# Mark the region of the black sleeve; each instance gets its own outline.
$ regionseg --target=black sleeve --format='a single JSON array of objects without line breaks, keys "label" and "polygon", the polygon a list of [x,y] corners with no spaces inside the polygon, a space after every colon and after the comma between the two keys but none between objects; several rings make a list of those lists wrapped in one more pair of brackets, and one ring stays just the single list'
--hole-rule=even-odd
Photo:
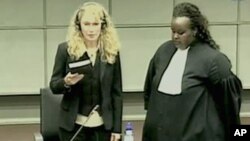
[{"label": "black sleeve", "polygon": [[230,137],[229,136],[230,131],[229,130],[231,126],[236,124],[240,124],[240,112],[241,102],[242,84],[238,77],[231,71],[231,64],[228,58],[223,54],[218,54],[216,58],[214,59],[212,64],[211,67],[209,75],[210,81],[214,89],[213,90],[213,96],[219,115],[221,119],[224,124],[226,133],[226,137]]},{"label": "black sleeve", "polygon": [[154,59],[153,57],[150,61],[146,76],[144,87],[144,109],[147,110],[148,108],[148,103],[150,98],[152,85],[153,78],[155,74],[155,70]]},{"label": "black sleeve", "polygon": [[113,119],[114,117],[113,126],[114,124],[113,131],[113,132],[117,133],[121,133],[122,127],[122,112],[123,108],[122,91],[122,84],[121,69],[120,58],[118,53],[116,60],[116,62],[114,64],[114,71],[112,92],[111,92],[114,112]]},{"label": "black sleeve", "polygon": [[67,88],[63,85],[65,84],[64,79],[64,78],[66,74],[66,68],[67,52],[67,48],[66,43],[63,43],[58,46],[57,52],[55,58],[53,70],[50,82],[50,88],[54,94],[64,94],[68,92],[69,92],[70,88]]}]

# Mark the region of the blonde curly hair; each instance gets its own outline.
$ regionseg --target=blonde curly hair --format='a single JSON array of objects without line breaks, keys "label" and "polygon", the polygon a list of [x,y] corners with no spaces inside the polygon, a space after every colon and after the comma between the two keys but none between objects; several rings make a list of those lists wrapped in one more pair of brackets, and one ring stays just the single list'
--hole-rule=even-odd
[{"label": "blonde curly hair", "polygon": [[120,48],[120,45],[117,33],[111,20],[111,18],[108,13],[103,6],[97,3],[93,2],[87,2],[82,5],[78,10],[76,10],[70,22],[68,29],[67,39],[68,43],[68,52],[72,59],[77,60],[85,53],[87,49],[85,44],[84,41],[84,37],[80,29],[79,24],[75,21],[81,21],[82,16],[85,11],[91,11],[96,16],[95,18],[102,21],[102,26],[101,33],[99,39],[100,48],[101,56],[101,60],[108,63],[113,64]]}]

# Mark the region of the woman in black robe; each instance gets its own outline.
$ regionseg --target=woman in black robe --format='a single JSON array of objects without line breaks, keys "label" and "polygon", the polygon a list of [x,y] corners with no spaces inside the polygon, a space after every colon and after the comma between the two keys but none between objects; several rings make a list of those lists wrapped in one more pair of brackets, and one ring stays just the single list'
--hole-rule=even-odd
[{"label": "woman in black robe", "polygon": [[151,60],[146,77],[144,98],[145,102],[145,108],[147,112],[146,118],[143,129],[143,141],[227,141],[229,138],[230,127],[235,124],[240,124],[240,119],[239,114],[240,110],[242,86],[241,82],[231,70],[231,64],[229,59],[224,54],[219,51],[219,47],[210,35],[208,28],[208,20],[203,16],[198,7],[190,3],[179,3],[174,9],[171,27],[172,33],[172,40],[166,42],[161,45]]}]

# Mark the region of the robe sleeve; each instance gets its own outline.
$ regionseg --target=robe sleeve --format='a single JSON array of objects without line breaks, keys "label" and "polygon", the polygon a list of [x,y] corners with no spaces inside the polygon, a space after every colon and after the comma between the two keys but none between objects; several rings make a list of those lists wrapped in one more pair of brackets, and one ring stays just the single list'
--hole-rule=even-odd
[{"label": "robe sleeve", "polygon": [[152,84],[153,78],[155,74],[155,71],[154,58],[152,58],[149,64],[149,65],[146,76],[144,87],[144,109],[147,110],[148,108],[148,104],[150,97],[152,88]]},{"label": "robe sleeve", "polygon": [[220,53],[215,58],[212,62],[211,65],[209,72],[209,77],[210,83],[212,86],[212,93],[214,101],[220,117],[225,127],[226,138],[229,137],[230,132],[230,128],[231,126],[236,124],[240,124],[240,114],[241,102],[242,84],[238,77],[231,71],[231,64],[229,60],[225,55]]}]

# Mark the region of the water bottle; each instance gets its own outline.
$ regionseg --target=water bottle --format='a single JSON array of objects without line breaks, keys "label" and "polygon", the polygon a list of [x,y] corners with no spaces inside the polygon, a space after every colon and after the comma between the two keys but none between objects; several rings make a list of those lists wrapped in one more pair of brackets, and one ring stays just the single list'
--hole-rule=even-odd
[{"label": "water bottle", "polygon": [[131,123],[132,122],[128,122],[125,127],[125,130],[124,141],[134,141],[133,131],[133,127]]}]

